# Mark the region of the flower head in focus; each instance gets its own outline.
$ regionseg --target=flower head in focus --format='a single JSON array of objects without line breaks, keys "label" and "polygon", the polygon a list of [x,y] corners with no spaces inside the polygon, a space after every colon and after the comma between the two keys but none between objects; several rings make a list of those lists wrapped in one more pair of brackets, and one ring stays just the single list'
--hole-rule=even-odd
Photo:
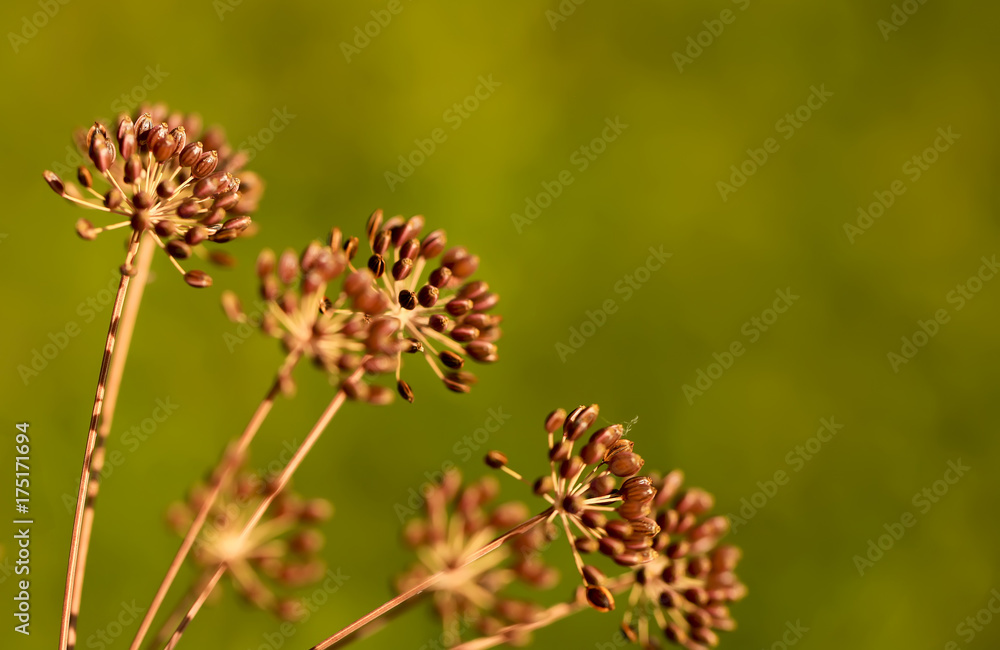
[{"label": "flower head in focus", "polygon": [[420,239],[425,219],[420,215],[405,219],[398,216],[385,220],[379,209],[367,221],[367,238],[371,251],[366,268],[356,270],[346,279],[344,287],[355,308],[368,314],[372,320],[369,351],[395,358],[397,388],[402,396],[412,402],[413,390],[401,377],[402,353],[423,353],[434,372],[451,391],[468,392],[476,377],[463,369],[468,358],[481,363],[493,363],[498,357],[496,342],[499,338],[501,317],[490,313],[500,299],[483,280],[470,281],[479,264],[479,258],[462,247],[446,248],[446,235],[441,229],[430,232]]},{"label": "flower head in focus", "polygon": [[[323,577],[326,568],[318,553],[324,544],[324,536],[315,526],[331,517],[332,505],[324,499],[303,500],[288,489],[282,491],[261,522],[244,541],[240,541],[242,530],[258,499],[267,488],[260,476],[242,472],[222,488],[190,557],[203,570],[213,570],[221,562],[225,562],[235,590],[254,606],[269,611],[286,620],[297,620],[306,610],[297,598],[277,595],[277,589],[287,590],[314,583]],[[207,492],[207,486],[199,485],[190,492],[187,501],[173,504],[168,511],[168,524],[178,534],[183,536],[202,505]]]},{"label": "flower head in focus", "polygon": [[500,487],[491,476],[463,486],[460,473],[455,469],[444,474],[440,482],[425,492],[425,516],[409,519],[404,530],[405,541],[417,554],[417,562],[397,579],[397,588],[401,593],[440,571],[445,575],[430,587],[435,609],[443,623],[446,646],[460,643],[462,629],[474,629],[481,634],[492,634],[506,625],[533,622],[542,608],[531,602],[502,595],[502,590],[517,581],[535,588],[550,588],[558,579],[555,570],[539,561],[537,552],[546,541],[541,527],[534,529],[467,566],[461,567],[467,557],[506,530],[526,520],[529,515],[526,505],[518,502],[494,503]]},{"label": "flower head in focus", "polygon": [[[93,239],[105,231],[127,228],[137,235],[147,231],[191,286],[204,287],[211,285],[211,277],[199,269],[185,272],[181,263],[193,255],[206,256],[199,244],[207,241],[225,243],[246,233],[263,189],[260,179],[251,172],[240,172],[247,154],[231,151],[220,129],[212,128],[203,133],[200,118],[195,114],[169,113],[163,105],[139,111],[134,117],[122,115],[112,129],[100,122],[77,134],[76,144],[91,164],[77,169],[78,185],[67,182],[51,171],[44,171],[44,179],[56,193],[77,205],[108,214],[113,222],[98,227],[84,217],[76,222],[77,233],[84,239]],[[226,254],[212,254],[213,261],[231,263]]]},{"label": "flower head in focus", "polygon": [[654,500],[657,523],[661,529],[654,539],[653,546],[660,553],[659,557],[635,570],[634,581],[628,597],[630,608],[624,616],[622,628],[627,638],[647,648],[659,647],[649,628],[653,625],[662,631],[666,639],[689,650],[703,650],[717,645],[719,640],[716,630],[732,630],[736,626],[729,612],[729,604],[746,596],[746,588],[733,573],[742,554],[736,546],[719,545],[719,541],[729,530],[728,520],[722,516],[705,517],[715,502],[710,494],[697,488],[682,490],[683,474],[676,470],[657,482],[658,492]]},{"label": "flower head in focus", "polygon": [[[599,406],[579,406],[568,414],[561,408],[546,417],[545,426],[548,438],[550,472],[532,483],[533,491],[551,505],[546,522],[559,520],[571,544],[575,562],[586,588],[586,599],[592,607],[601,611],[615,609],[613,594],[605,585],[606,578],[600,569],[583,561],[582,554],[601,552],[619,565],[630,567],[652,562],[658,554],[654,541],[661,528],[650,516],[657,490],[649,476],[637,476],[645,461],[633,451],[634,441],[623,437],[626,431],[622,424],[609,425],[593,432],[586,443],[575,452],[574,447],[599,416]],[[507,456],[492,450],[486,457],[487,464],[524,482],[523,477],[507,466]]]}]

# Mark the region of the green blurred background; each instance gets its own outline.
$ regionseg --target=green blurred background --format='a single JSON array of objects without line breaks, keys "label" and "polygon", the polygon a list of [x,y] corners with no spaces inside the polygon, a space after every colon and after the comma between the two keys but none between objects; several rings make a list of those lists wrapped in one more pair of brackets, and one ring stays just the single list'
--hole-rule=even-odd
[{"label": "green blurred background", "polygon": [[[720,512],[735,514],[780,470],[790,478],[731,537],[746,551],[740,570],[751,596],[733,608],[740,628],[723,636],[723,648],[780,648],[786,624],[806,626],[802,648],[998,647],[1000,621],[970,635],[957,627],[986,606],[1000,582],[996,512],[1000,281],[967,282],[999,250],[996,5],[980,2],[786,2],[574,3],[540,2],[441,4],[405,1],[365,47],[343,51],[387,3],[69,2],[26,29],[41,5],[17,0],[1,7],[4,122],[2,264],[4,305],[3,427],[32,423],[32,636],[14,635],[8,613],[3,647],[44,648],[55,644],[71,518],[62,495],[74,494],[109,307],[88,324],[76,309],[107,286],[123,252],[120,235],[81,242],[72,229],[81,212],[50,193],[40,172],[65,161],[71,131],[145,96],[224,125],[233,144],[263,135],[250,166],[268,182],[256,238],[229,245],[242,262],[205,291],[188,289],[158,255],[140,318],[110,447],[124,454],[103,487],[82,615],[80,648],[101,647],[98,637],[131,601],[147,604],[177,543],[162,524],[163,510],[216,461],[225,441],[239,432],[265,391],[282,356],[272,341],[255,336],[230,351],[222,338],[234,330],[217,305],[221,289],[253,294],[252,262],[261,246],[299,248],[334,225],[359,234],[371,209],[425,216],[482,257],[480,276],[502,294],[501,363],[483,369],[471,395],[448,394],[421,363],[406,367],[417,403],[345,409],[297,476],[297,490],[336,501],[325,557],[350,580],[284,646],[304,649],[385,599],[390,578],[410,561],[399,545],[395,506],[447,461],[478,477],[485,447],[503,448],[517,468],[534,476],[543,466],[542,418],[550,409],[597,401],[607,423],[639,418],[634,434],[650,468],[684,468],[690,482],[713,491]],[[225,598],[194,621],[181,647],[257,649],[279,624],[241,605],[228,588]],[[278,403],[253,456],[262,466],[306,430],[332,395],[324,376],[302,367],[296,399]],[[591,648],[612,642],[619,615],[588,612],[536,635],[537,647]],[[436,623],[420,608],[357,647],[434,648]],[[861,576],[854,559],[906,511],[917,523]],[[17,370],[71,321],[82,330],[37,377],[24,380]],[[119,438],[168,397],[179,409],[133,452]],[[448,137],[410,176],[391,187],[385,176],[439,127]],[[512,417],[468,463],[453,446],[484,424],[492,408]],[[905,365],[889,361],[938,309],[948,318]],[[971,469],[927,510],[912,498],[945,476],[948,460]],[[896,179],[905,190],[862,231],[845,231]],[[565,171],[571,179],[532,221],[515,218]],[[475,91],[482,77],[500,84],[460,121],[449,110]],[[767,313],[780,289],[800,297],[775,320]],[[724,371],[709,366],[736,341],[746,350]],[[731,193],[719,187],[744,162],[753,175]],[[570,554],[559,545],[548,553],[572,585]],[[831,416],[842,429],[826,443],[808,441]],[[717,377],[702,395],[684,394],[702,370]],[[672,254],[657,271],[644,272],[650,247]],[[599,143],[607,119],[627,125],[612,142]],[[282,131],[264,135],[275,110],[292,116]],[[615,309],[598,328],[584,325],[608,300]],[[4,610],[12,608],[13,578],[2,572]],[[12,440],[2,446],[3,468],[11,468]],[[812,446],[810,460],[795,460],[796,446]],[[530,496],[511,480],[506,496]]]}]

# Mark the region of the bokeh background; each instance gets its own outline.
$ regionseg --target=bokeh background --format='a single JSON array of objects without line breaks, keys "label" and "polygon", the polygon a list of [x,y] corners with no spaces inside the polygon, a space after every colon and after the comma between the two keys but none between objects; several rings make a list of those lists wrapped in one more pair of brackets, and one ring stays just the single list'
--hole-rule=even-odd
[{"label": "bokeh background", "polygon": [[[473,478],[486,472],[479,454],[496,446],[530,476],[544,468],[543,416],[554,407],[599,402],[604,422],[629,421],[650,468],[684,468],[689,482],[713,491],[720,513],[736,515],[781,470],[789,477],[730,537],[746,551],[740,570],[751,596],[733,608],[739,630],[723,636],[723,648],[781,648],[786,624],[806,626],[801,648],[997,647],[1000,621],[968,636],[958,626],[987,606],[998,586],[997,461],[1000,283],[983,263],[999,253],[996,5],[980,2],[633,2],[402,3],[364,47],[344,52],[387,3],[168,2],[52,2],[46,18],[42,2],[3,3],[3,211],[0,246],[3,286],[2,481],[11,481],[14,423],[28,420],[32,437],[32,636],[14,635],[8,614],[3,647],[44,648],[55,644],[71,518],[64,499],[75,491],[109,306],[88,323],[79,307],[107,287],[123,253],[118,234],[83,243],[72,230],[80,211],[52,195],[40,172],[66,162],[72,129],[149,99],[199,113],[255,155],[250,167],[267,179],[257,238],[229,245],[242,263],[202,292],[187,288],[159,255],[142,309],[110,449],[123,452],[102,490],[81,624],[81,647],[98,649],[126,602],[146,606],[178,542],[164,529],[163,513],[216,459],[262,398],[282,355],[272,341],[255,336],[233,347],[217,297],[226,288],[253,295],[253,261],[261,246],[299,248],[334,225],[359,234],[371,209],[425,216],[482,257],[480,275],[502,294],[501,363],[480,370],[480,383],[469,396],[447,393],[420,362],[406,367],[417,403],[346,408],[298,474],[297,490],[336,502],[324,556],[349,579],[284,647],[306,648],[386,599],[391,577],[408,563],[394,506],[449,461]],[[194,621],[184,647],[258,649],[279,623],[242,605],[227,587],[225,598]],[[324,377],[303,367],[296,398],[279,402],[253,455],[261,467],[304,433],[333,394]],[[619,615],[588,612],[536,635],[537,647],[594,648],[613,643]],[[435,648],[440,632],[425,607],[412,610],[358,648]],[[908,511],[917,522],[861,575],[854,558]],[[121,434],[151,415],[158,398],[177,403],[177,411],[133,452]],[[37,376],[21,376],[34,354],[72,321],[82,330]],[[511,416],[469,461],[454,446],[484,424],[494,408]],[[437,127],[448,137],[400,183],[386,178]],[[905,364],[890,358],[940,309],[947,318]],[[944,478],[949,460],[971,468],[928,507],[914,496]],[[574,584],[568,551],[557,545],[548,553],[568,582],[543,598],[553,603]],[[484,80],[498,85],[459,121],[451,110]],[[746,350],[723,371],[709,366],[736,341]],[[843,426],[827,443],[813,440],[823,417]],[[783,314],[767,313],[781,290],[799,296]],[[906,190],[883,209],[869,207],[896,182]],[[552,200],[525,222],[526,205],[548,190]],[[656,271],[643,272],[652,248],[671,255]],[[4,609],[12,608],[14,577],[2,571]],[[627,126],[611,141],[600,142],[608,119]],[[265,133],[276,110],[290,117],[280,131]],[[510,480],[503,494],[528,499],[527,491]],[[126,648],[136,623],[106,647]],[[731,168],[745,164],[752,173],[742,183]],[[573,183],[549,191],[564,169]],[[614,314],[594,315],[610,299]]]}]

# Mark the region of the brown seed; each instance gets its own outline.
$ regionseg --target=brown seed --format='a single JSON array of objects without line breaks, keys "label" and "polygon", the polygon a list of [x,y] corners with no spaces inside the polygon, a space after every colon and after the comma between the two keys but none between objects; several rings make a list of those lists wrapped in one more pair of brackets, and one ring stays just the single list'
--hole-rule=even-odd
[{"label": "brown seed", "polygon": [[417,304],[417,299],[414,293],[405,289],[399,292],[398,297],[398,303],[403,309],[412,310],[416,308]]},{"label": "brown seed", "polygon": [[625,544],[622,540],[610,537],[602,537],[599,541],[599,549],[601,553],[610,557],[613,557],[622,553],[626,552]]},{"label": "brown seed", "polygon": [[622,452],[615,455],[609,462],[608,467],[612,474],[621,477],[628,477],[633,475],[640,471],[644,464],[644,460],[639,455],[632,452]]},{"label": "brown seed", "polygon": [[440,288],[444,287],[448,283],[452,276],[451,270],[446,267],[439,267],[431,272],[428,278],[428,282],[433,286]]},{"label": "brown seed", "polygon": [[123,179],[126,184],[132,184],[138,181],[142,175],[142,163],[138,154],[134,154],[125,161],[123,173]]},{"label": "brown seed", "polygon": [[174,138],[175,146],[174,150],[171,154],[171,157],[180,153],[185,147],[187,140],[186,129],[182,126],[178,126],[170,131],[170,135]]},{"label": "brown seed", "polygon": [[461,393],[469,393],[472,388],[466,384],[449,377],[447,377],[442,381],[448,389],[454,392]]},{"label": "brown seed", "polygon": [[397,389],[400,395],[410,403],[413,403],[414,396],[413,392],[408,383],[403,380],[399,380],[397,383]]},{"label": "brown seed", "polygon": [[466,325],[462,325],[454,328],[451,332],[451,336],[455,341],[464,342],[474,341],[479,335],[479,330],[474,327]]},{"label": "brown seed", "polygon": [[588,493],[589,496],[605,496],[609,494],[614,490],[616,481],[613,476],[607,474],[599,476],[591,481]]},{"label": "brown seed", "polygon": [[559,469],[559,473],[562,478],[571,478],[579,475],[585,466],[585,465],[581,458],[577,456],[572,456],[562,462]]},{"label": "brown seed", "polygon": [[472,301],[465,299],[458,299],[456,298],[446,303],[446,311],[451,315],[455,317],[461,316],[469,312],[472,307]]},{"label": "brown seed", "polygon": [[501,452],[494,450],[492,450],[487,453],[485,460],[486,464],[491,468],[498,469],[507,465],[508,459],[506,455]]},{"label": "brown seed", "polygon": [[439,358],[446,367],[454,369],[461,369],[464,364],[464,359],[459,355],[449,350],[444,350],[439,354]]},{"label": "brown seed", "polygon": [[620,424],[615,424],[598,430],[591,435],[590,440],[592,442],[603,444],[605,446],[611,446],[619,440],[623,434],[625,428]]},{"label": "brown seed", "polygon": [[172,240],[166,243],[166,252],[172,257],[176,259],[187,259],[191,253],[191,249],[184,241],[176,240]]},{"label": "brown seed", "polygon": [[591,585],[598,585],[603,582],[606,578],[605,574],[595,566],[589,565],[584,565],[581,573],[586,584]]},{"label": "brown seed", "polygon": [[165,238],[169,238],[176,234],[177,228],[176,224],[172,221],[161,219],[154,224],[154,230],[158,236]]},{"label": "brown seed", "polygon": [[60,196],[63,196],[65,188],[59,176],[50,171],[47,170],[43,172],[43,177],[51,189]]},{"label": "brown seed", "polygon": [[441,254],[446,244],[446,236],[444,230],[435,230],[428,234],[422,243],[419,255],[427,259],[434,258]]},{"label": "brown seed", "polygon": [[402,244],[399,250],[400,259],[413,261],[419,253],[420,248],[420,244],[419,240],[415,238],[411,238]]},{"label": "brown seed", "polygon": [[550,493],[553,490],[554,486],[551,476],[547,475],[537,478],[533,485],[533,491],[535,495],[539,496]]},{"label": "brown seed", "polygon": [[134,129],[136,135],[137,143],[142,146],[145,146],[149,132],[153,125],[153,122],[149,111],[140,115],[135,122]]},{"label": "brown seed", "polygon": [[633,501],[644,502],[651,501],[656,494],[656,489],[651,478],[644,476],[637,476],[628,479],[621,484],[620,493],[627,501]]},{"label": "brown seed", "polygon": [[369,217],[366,226],[366,232],[369,242],[372,243],[376,234],[381,228],[383,220],[383,211],[380,209],[376,209]]},{"label": "brown seed", "polygon": [[547,416],[545,422],[545,428],[548,433],[553,433],[557,430],[562,427],[566,417],[566,412],[562,409],[556,409]]},{"label": "brown seed", "polygon": [[451,323],[450,319],[442,314],[435,314],[429,318],[429,326],[435,331],[442,333],[448,330]]},{"label": "brown seed", "polygon": [[186,243],[190,246],[195,246],[206,240],[208,237],[208,229],[200,225],[195,225],[187,230],[184,236]]},{"label": "brown seed", "polygon": [[397,281],[405,280],[410,274],[413,267],[413,263],[411,259],[401,259],[394,263],[392,270],[392,276]]},{"label": "brown seed", "polygon": [[380,278],[384,274],[385,268],[385,263],[383,257],[379,254],[376,253],[370,257],[367,264],[368,268],[372,273],[376,279]]},{"label": "brown seed", "polygon": [[568,458],[571,452],[571,446],[566,440],[558,440],[549,451],[549,459],[555,462],[560,462]]},{"label": "brown seed", "polygon": [[92,188],[93,184],[91,173],[87,167],[80,165],[77,170],[77,178],[79,183],[86,188]]},{"label": "brown seed", "polygon": [[212,285],[212,278],[204,272],[200,270],[194,270],[187,272],[184,276],[185,282],[189,285],[196,288],[205,288]]},{"label": "brown seed", "polygon": [[420,305],[426,308],[432,307],[436,304],[439,294],[439,290],[432,285],[428,284],[422,287],[417,294],[417,298]]},{"label": "brown seed", "polygon": [[194,142],[186,144],[180,153],[178,161],[183,167],[191,167],[197,163],[203,152],[203,146],[201,142]]},{"label": "brown seed", "polygon": [[123,115],[119,121],[117,136],[120,151],[123,158],[127,159],[135,152],[136,144],[136,140],[134,126],[132,119],[128,115]]},{"label": "brown seed", "polygon": [[215,169],[219,161],[218,153],[214,149],[203,153],[192,167],[192,175],[196,178],[203,178],[211,174]]},{"label": "brown seed", "polygon": [[161,137],[156,139],[150,138],[150,141],[154,143],[151,149],[154,158],[158,163],[163,163],[172,157],[177,147],[177,143],[175,138],[171,133],[166,133]]},{"label": "brown seed", "polygon": [[574,542],[574,546],[580,553],[592,553],[597,552],[599,545],[596,539],[587,537],[578,537]]},{"label": "brown seed", "polygon": [[467,283],[458,289],[457,296],[464,299],[474,299],[487,292],[489,288],[487,282],[479,280]]},{"label": "brown seed", "polygon": [[594,444],[593,441],[584,445],[580,452],[580,455],[583,461],[588,465],[600,463],[603,458],[606,448],[601,445]]},{"label": "brown seed", "polygon": [[145,149],[154,154],[154,158],[156,155],[154,151],[160,141],[169,135],[169,129],[166,123],[160,123],[152,126],[146,135]]},{"label": "brown seed", "polygon": [[88,240],[92,240],[96,239],[98,233],[91,222],[83,217],[77,220],[75,227],[77,234],[83,239]]},{"label": "brown seed", "polygon": [[620,453],[625,452],[631,452],[634,446],[634,441],[626,439],[620,439],[609,446],[604,458],[605,461],[610,461],[611,458]]}]

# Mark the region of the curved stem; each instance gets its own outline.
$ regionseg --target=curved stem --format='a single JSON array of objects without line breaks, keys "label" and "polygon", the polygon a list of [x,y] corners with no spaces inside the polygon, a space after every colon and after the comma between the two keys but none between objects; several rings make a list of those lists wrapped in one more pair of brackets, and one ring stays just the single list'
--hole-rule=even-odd
[{"label": "curved stem", "polygon": [[462,564],[434,574],[415,586],[383,604],[312,648],[311,650],[324,650],[331,647],[396,607],[424,591],[450,572],[465,567],[495,550],[512,537],[525,533],[543,521],[554,511],[549,508],[498,537],[488,544],[466,557]]},{"label": "curved stem", "polygon": [[[113,308],[100,369],[86,445],[71,538],[69,559],[67,570],[60,634],[60,649],[72,650],[76,645],[76,619],[71,613],[77,578],[77,567],[80,560],[80,543],[83,526],[84,514],[91,477],[91,465],[97,440],[97,429],[103,406],[110,363],[116,340],[117,331],[130,279],[129,275],[123,274],[120,281]],[[124,267],[131,268],[139,246],[140,234],[133,231],[126,256]]]},{"label": "curved stem", "polygon": [[148,237],[142,236],[136,258],[137,272],[130,284],[120,321],[116,353],[112,357],[103,409],[91,463],[91,481],[88,491],[80,539],[80,549],[77,564],[77,576],[71,603],[70,621],[77,621],[80,610],[86,567],[95,514],[96,500],[99,492],[106,451],[106,441],[111,429],[135,326],[145,287],[147,283],[155,246]]},{"label": "curved stem", "polygon": [[[341,387],[277,478],[269,484],[269,490],[244,526],[236,545],[241,545],[248,537],[279,493],[286,487],[292,476],[337,412],[346,400],[346,393]],[[198,612],[226,570],[226,562],[221,562],[210,579],[177,627],[165,649],[172,650],[177,644],[186,628]],[[364,360],[347,381],[354,381],[364,372]]]},{"label": "curved stem", "polygon": [[257,408],[246,428],[226,453],[212,476],[210,489],[171,563],[152,601],[130,646],[130,650],[138,650],[167,594],[204,525],[223,487],[235,474],[243,460],[252,441],[270,412],[284,382],[302,356],[300,350],[294,350],[286,358],[267,394]]}]

